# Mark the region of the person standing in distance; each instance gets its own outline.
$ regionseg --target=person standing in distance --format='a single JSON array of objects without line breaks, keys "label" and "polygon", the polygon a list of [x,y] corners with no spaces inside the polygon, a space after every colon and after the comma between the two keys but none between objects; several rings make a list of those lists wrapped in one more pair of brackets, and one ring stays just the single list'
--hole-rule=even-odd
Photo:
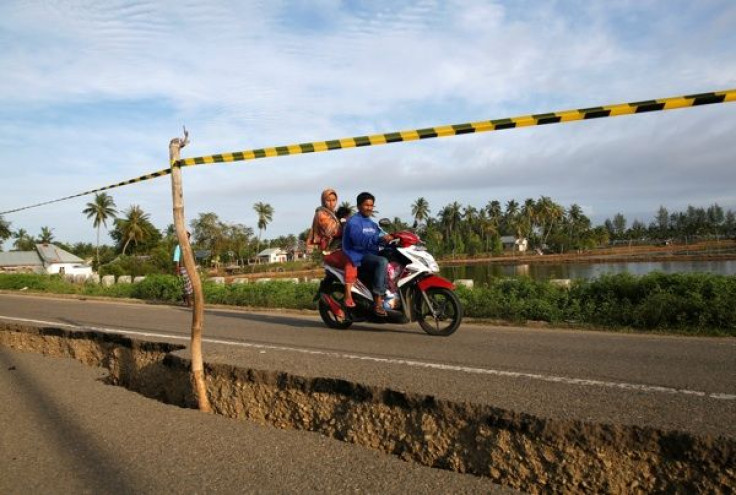
[{"label": "person standing in distance", "polygon": [[[190,278],[182,259],[181,247],[178,243],[174,249],[173,260],[176,265],[176,273],[183,281],[183,299],[186,306],[190,308],[193,304],[193,286]],[[191,233],[187,230],[187,237],[191,239]]]},{"label": "person standing in distance", "polygon": [[393,238],[389,234],[382,236],[380,228],[372,219],[375,198],[370,192],[362,192],[357,197],[358,213],[352,216],[347,222],[343,234],[343,250],[357,268],[364,263],[373,273],[374,313],[379,316],[388,315],[383,307],[383,298],[386,291],[386,267],[389,260],[378,255],[380,242],[388,242]]}]

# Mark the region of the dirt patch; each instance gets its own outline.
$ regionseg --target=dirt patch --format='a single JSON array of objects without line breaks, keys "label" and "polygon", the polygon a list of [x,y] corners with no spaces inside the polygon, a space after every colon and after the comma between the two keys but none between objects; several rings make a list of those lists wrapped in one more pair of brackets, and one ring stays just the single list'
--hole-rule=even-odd
[{"label": "dirt patch", "polygon": [[[708,493],[731,493],[736,485],[736,440],[724,437],[696,436],[682,432],[639,427],[547,419],[484,405],[454,402],[331,378],[305,377],[283,373],[215,364],[206,366],[208,392],[216,412],[227,417],[245,419],[285,429],[309,430],[381,451],[428,466],[489,477],[496,483],[531,493],[635,493],[639,492]],[[73,358],[89,365],[105,367],[110,373],[108,381],[164,402],[184,407],[195,406],[189,379],[188,360],[175,354],[183,346],[140,341],[116,335],[0,323],[0,345],[19,350]]]}]

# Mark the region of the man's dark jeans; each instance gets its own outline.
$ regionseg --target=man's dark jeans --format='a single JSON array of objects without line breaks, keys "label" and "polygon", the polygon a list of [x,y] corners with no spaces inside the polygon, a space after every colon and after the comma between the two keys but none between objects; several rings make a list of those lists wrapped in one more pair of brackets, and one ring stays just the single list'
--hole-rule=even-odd
[{"label": "man's dark jeans", "polygon": [[362,264],[367,268],[373,271],[373,286],[372,290],[374,294],[381,296],[385,294],[387,286],[386,281],[386,271],[388,260],[384,257],[369,253],[365,253],[362,260]]}]

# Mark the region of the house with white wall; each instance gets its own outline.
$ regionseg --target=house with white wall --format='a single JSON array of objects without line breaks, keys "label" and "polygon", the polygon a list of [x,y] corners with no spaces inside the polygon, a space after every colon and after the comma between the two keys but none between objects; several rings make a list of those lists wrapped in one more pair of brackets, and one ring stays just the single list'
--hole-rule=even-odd
[{"label": "house with white wall", "polygon": [[20,251],[0,252],[0,272],[42,273],[55,274],[84,275],[90,277],[93,273],[92,267],[86,264],[85,261],[53,244],[35,244],[35,251]]},{"label": "house with white wall", "polygon": [[257,258],[260,263],[282,263],[287,261],[287,252],[280,248],[270,248],[262,251],[258,253]]},{"label": "house with white wall", "polygon": [[509,250],[514,251],[523,252],[527,251],[528,247],[528,240],[525,238],[518,238],[515,236],[509,235],[501,236],[501,242],[503,246],[504,250]]}]

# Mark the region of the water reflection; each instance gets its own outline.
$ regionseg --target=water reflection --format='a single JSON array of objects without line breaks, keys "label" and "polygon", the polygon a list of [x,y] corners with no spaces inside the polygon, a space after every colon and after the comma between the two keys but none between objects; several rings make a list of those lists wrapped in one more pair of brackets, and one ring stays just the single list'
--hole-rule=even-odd
[{"label": "water reflection", "polygon": [[728,275],[736,275],[736,260],[720,260],[718,261],[659,261],[637,262],[583,263],[543,263],[521,264],[483,264],[446,267],[441,267],[441,274],[451,280],[460,279],[473,279],[476,284],[487,283],[491,278],[525,276],[540,280],[557,279],[586,279],[595,278],[605,274],[614,274],[627,272],[637,276],[656,271],[667,273],[681,273],[704,272]]}]

